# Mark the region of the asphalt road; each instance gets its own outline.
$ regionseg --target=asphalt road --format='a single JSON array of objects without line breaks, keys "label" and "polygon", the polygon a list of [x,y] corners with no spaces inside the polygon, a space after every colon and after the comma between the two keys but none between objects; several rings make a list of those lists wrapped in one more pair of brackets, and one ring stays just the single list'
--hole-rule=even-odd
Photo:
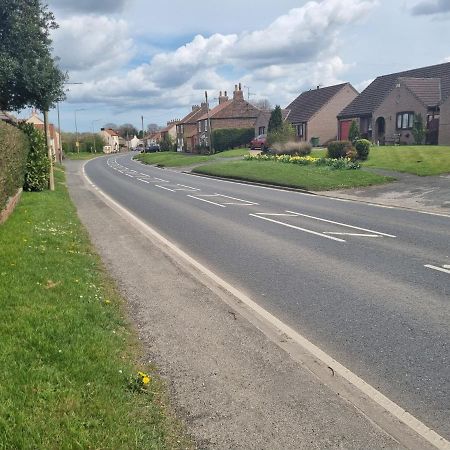
[{"label": "asphalt road", "polygon": [[85,168],[87,175],[99,188],[203,264],[248,295],[262,306],[447,439],[450,433],[450,218],[405,210],[384,208],[365,204],[198,177],[144,165],[131,160],[131,155],[117,155],[89,161]]}]

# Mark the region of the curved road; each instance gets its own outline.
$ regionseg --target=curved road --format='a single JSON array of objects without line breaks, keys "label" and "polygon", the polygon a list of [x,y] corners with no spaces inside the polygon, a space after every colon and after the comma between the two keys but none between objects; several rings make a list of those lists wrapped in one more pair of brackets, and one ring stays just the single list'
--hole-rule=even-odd
[{"label": "curved road", "polygon": [[242,291],[281,320],[286,323],[445,438],[450,440],[450,217],[376,206],[305,194],[199,177],[140,164],[130,154],[109,156],[90,161],[85,167],[86,174],[103,191],[193,257]]}]

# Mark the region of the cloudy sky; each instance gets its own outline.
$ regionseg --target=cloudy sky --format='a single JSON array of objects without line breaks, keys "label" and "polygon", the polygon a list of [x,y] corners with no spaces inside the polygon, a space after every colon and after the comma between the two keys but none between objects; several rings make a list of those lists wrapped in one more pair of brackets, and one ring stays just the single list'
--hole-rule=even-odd
[{"label": "cloudy sky", "polygon": [[[54,12],[60,27],[53,35],[54,54],[60,57],[60,66],[69,73],[70,81],[83,84],[70,85],[67,100],[60,105],[62,129],[73,132],[76,112],[79,131],[87,131],[109,122],[120,123],[129,122],[140,128],[140,116],[144,115],[144,124],[153,123],[163,124],[172,118],[181,118],[189,112],[191,105],[200,103],[206,89],[211,99],[217,98],[219,90],[232,91],[235,84],[241,82],[251,94],[251,100],[268,99],[273,104],[285,106],[304,90],[320,85],[325,86],[349,80],[359,91],[378,75],[450,61],[450,0],[225,0],[172,0],[168,2],[140,0],[49,0],[49,7]],[[57,120],[53,111],[50,119]]]}]

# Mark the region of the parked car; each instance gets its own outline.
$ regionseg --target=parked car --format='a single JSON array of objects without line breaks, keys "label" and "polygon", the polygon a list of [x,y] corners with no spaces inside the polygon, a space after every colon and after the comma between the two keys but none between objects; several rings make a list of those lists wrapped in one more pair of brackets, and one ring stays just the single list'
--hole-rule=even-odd
[{"label": "parked car", "polygon": [[261,134],[254,138],[250,143],[250,149],[254,150],[255,149],[259,149],[264,150],[266,143],[266,136],[265,134]]},{"label": "parked car", "polygon": [[159,144],[151,144],[142,150],[141,153],[149,153],[158,152],[160,151],[160,147]]}]

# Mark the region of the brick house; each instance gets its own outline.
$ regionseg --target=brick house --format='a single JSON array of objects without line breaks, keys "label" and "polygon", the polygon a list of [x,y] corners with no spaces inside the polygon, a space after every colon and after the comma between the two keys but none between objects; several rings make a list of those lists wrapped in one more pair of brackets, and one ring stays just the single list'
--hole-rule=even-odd
[{"label": "brick house", "polygon": [[[272,111],[262,110],[264,111],[260,111],[255,124],[255,137],[262,135],[267,135],[268,127]],[[282,117],[283,121],[286,121],[290,114],[290,110],[286,109],[282,109]]]},{"label": "brick house", "polygon": [[309,142],[313,138],[318,138],[320,144],[322,145],[329,141],[337,139],[336,126],[336,117],[340,111],[344,108],[358,96],[358,92],[349,82],[336,85],[314,89],[301,93],[286,109],[291,111],[287,120],[295,127],[298,140]]},{"label": "brick house", "polygon": [[207,103],[201,103],[201,105],[192,105],[192,111],[179,121],[177,125],[177,150],[186,152],[191,153],[195,150],[195,137],[197,134],[197,119],[207,113]]},{"label": "brick house", "polygon": [[100,135],[106,143],[103,148],[103,153],[115,153],[119,152],[120,148],[120,137],[118,133],[114,130],[110,128],[106,129],[101,127],[99,135]]},{"label": "brick house", "polygon": [[[219,97],[219,104],[214,108],[209,111],[209,122],[211,126],[211,133],[215,130],[219,129],[236,128],[254,128],[257,118],[261,111],[256,107],[252,105],[244,99],[244,95],[240,82],[239,85],[235,85],[235,89],[233,93],[233,99],[229,100],[226,90],[223,96],[221,91]],[[209,146],[208,139],[209,132],[208,127],[208,114],[206,113],[197,119],[197,133],[194,139],[196,146]]]},{"label": "brick house", "polygon": [[174,140],[175,142],[177,135],[177,124],[179,123],[179,119],[174,119],[172,120],[167,122],[167,126],[161,130],[160,129],[161,136],[161,140],[164,140],[167,136],[171,138],[173,142]]},{"label": "brick house", "polygon": [[440,64],[377,77],[360,95],[338,114],[338,130],[340,139],[347,139],[350,126],[353,119],[358,123],[361,135],[374,142],[382,145],[395,143],[414,144],[414,138],[412,131],[414,119],[418,114],[422,115],[426,129],[427,143],[432,144],[450,145],[450,63]]}]

